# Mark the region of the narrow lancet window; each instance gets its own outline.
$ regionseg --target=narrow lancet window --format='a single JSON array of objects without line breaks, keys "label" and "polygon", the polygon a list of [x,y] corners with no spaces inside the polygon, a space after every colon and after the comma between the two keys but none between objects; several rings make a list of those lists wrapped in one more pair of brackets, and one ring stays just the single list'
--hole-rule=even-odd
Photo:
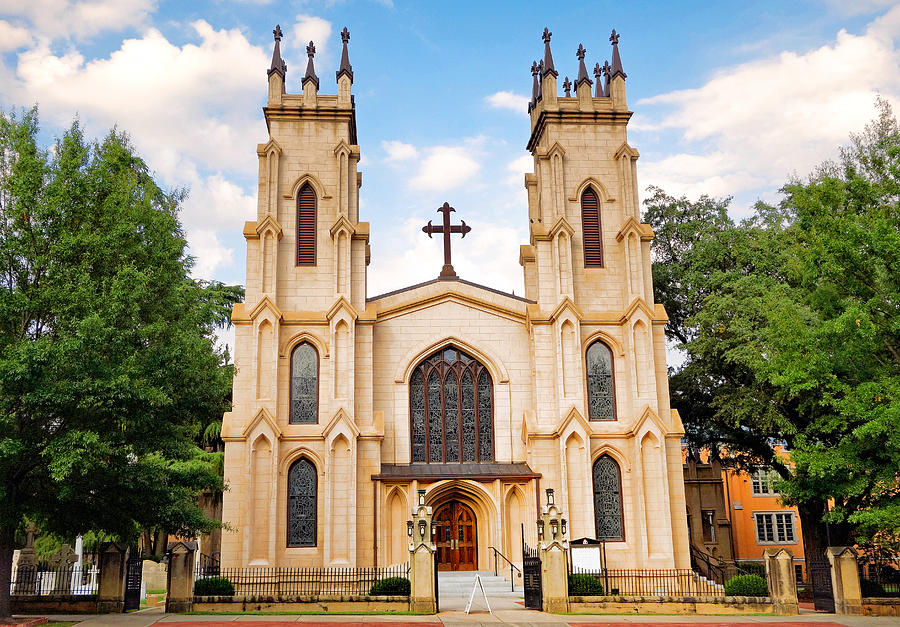
[{"label": "narrow lancet window", "polygon": [[591,188],[587,188],[582,194],[581,198],[583,245],[585,267],[603,267],[603,259],[601,221],[599,199],[596,192]]},{"label": "narrow lancet window", "polygon": [[604,541],[624,541],[624,533],[620,470],[618,464],[608,455],[603,455],[597,459],[593,466],[593,493],[594,499],[596,539]]},{"label": "narrow lancet window", "polygon": [[302,342],[293,349],[291,356],[290,416],[290,424],[314,424],[318,422],[318,354],[315,348],[308,342]]},{"label": "narrow lancet window", "polygon": [[317,492],[317,478],[315,466],[307,458],[302,458],[292,464],[288,473],[288,516],[287,543],[289,547],[316,546],[317,520],[316,510]]},{"label": "narrow lancet window", "polygon": [[616,420],[616,411],[612,353],[608,346],[600,341],[596,341],[589,346],[586,355],[586,366],[589,420],[594,421],[609,421]]},{"label": "narrow lancet window", "polygon": [[316,257],[317,201],[315,192],[309,183],[305,183],[299,192],[297,200],[297,266],[316,266]]}]

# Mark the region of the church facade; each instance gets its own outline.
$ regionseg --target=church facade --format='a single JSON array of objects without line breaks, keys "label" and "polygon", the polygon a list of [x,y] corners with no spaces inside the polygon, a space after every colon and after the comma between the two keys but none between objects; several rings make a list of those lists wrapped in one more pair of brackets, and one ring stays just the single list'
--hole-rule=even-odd
[{"label": "church facade", "polygon": [[[367,295],[370,227],[360,216],[358,194],[362,181],[346,30],[336,95],[320,94],[312,43],[300,94],[287,94],[278,27],[264,111],[269,140],[259,146],[258,216],[244,227],[247,249],[246,300],[232,311],[236,328],[234,404],[223,420],[227,490],[223,499],[222,566],[384,566],[408,561],[406,522],[422,491],[434,513],[440,570],[488,569],[493,547],[518,564],[523,536],[533,543],[537,518],[548,487],[567,518],[569,536],[605,539],[609,562],[620,568],[690,568],[678,416],[669,406],[662,306],[653,302],[650,255],[651,227],[640,222],[635,150],[628,144],[625,81],[615,30],[612,37],[612,65],[596,66],[591,81],[580,47],[578,80],[559,96],[548,31],[544,30],[544,59],[534,66],[528,149],[534,157],[534,174],[525,174],[530,241],[519,248],[526,286],[524,298],[456,277],[447,247],[444,267],[437,279],[378,296]],[[425,232],[449,239],[465,228],[446,205]]]}]

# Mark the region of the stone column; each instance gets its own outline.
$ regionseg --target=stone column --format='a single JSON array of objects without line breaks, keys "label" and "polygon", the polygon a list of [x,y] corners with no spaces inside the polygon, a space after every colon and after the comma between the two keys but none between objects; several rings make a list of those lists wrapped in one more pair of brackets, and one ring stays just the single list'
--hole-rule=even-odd
[{"label": "stone column", "polygon": [[836,614],[862,615],[862,601],[859,571],[856,551],[851,547],[828,547],[826,555],[831,566],[832,585]]},{"label": "stone column", "polygon": [[764,552],[764,556],[769,594],[772,600],[775,612],[779,614],[799,614],[799,608],[793,564],[793,555],[788,549],[769,549]]},{"label": "stone column", "polygon": [[564,539],[567,523],[562,514],[555,504],[552,489],[547,489],[547,504],[542,509],[541,523],[543,523],[543,537],[539,543],[542,574],[542,597],[543,611],[551,613],[566,613],[568,609],[568,542]]},{"label": "stone column", "polygon": [[169,547],[169,558],[167,580],[166,613],[172,613],[193,611],[194,586],[194,561],[197,546],[195,542],[177,542]]},{"label": "stone column", "polygon": [[431,539],[432,507],[424,505],[424,498],[425,490],[419,490],[418,497],[418,505],[412,512],[412,520],[407,522],[408,527],[407,534],[411,530],[410,541],[408,547],[410,555],[410,611],[418,613],[435,613],[436,609],[434,584],[435,580],[435,558],[436,546]]},{"label": "stone column", "polygon": [[126,562],[128,551],[127,545],[114,543],[107,543],[101,548],[100,563],[100,579],[98,591],[98,613],[121,613],[124,609],[124,603],[126,568]]}]

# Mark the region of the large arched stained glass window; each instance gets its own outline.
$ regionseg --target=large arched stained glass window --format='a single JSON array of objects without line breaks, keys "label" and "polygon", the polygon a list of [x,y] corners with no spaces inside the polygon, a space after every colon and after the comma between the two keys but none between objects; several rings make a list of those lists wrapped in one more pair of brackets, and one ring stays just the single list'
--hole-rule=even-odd
[{"label": "large arched stained glass window", "polygon": [[435,353],[416,366],[410,380],[411,443],[413,462],[440,463],[469,463],[490,462],[494,460],[493,433],[492,381],[489,372],[481,363],[451,345]]},{"label": "large arched stained glass window", "polygon": [[603,455],[597,459],[593,466],[593,492],[594,502],[596,539],[606,541],[624,541],[623,511],[622,504],[620,470],[618,464],[608,455]]},{"label": "large arched stained glass window", "polygon": [[287,542],[288,546],[316,546],[317,517],[316,512],[317,490],[317,480],[316,469],[313,463],[304,457],[291,464],[288,474],[288,485]]},{"label": "large arched stained glass window", "polygon": [[607,421],[616,420],[616,411],[612,352],[607,345],[600,341],[595,341],[589,347],[586,353],[586,365],[589,420],[594,421]]},{"label": "large arched stained glass window", "polygon": [[290,424],[317,424],[318,412],[318,354],[315,348],[308,342],[302,342],[295,347],[291,354],[290,412]]}]

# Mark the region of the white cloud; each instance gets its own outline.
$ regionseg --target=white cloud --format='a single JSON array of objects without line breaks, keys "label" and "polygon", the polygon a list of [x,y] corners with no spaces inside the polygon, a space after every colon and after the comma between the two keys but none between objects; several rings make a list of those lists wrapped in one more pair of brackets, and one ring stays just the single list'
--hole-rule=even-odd
[{"label": "white cloud", "polygon": [[[307,57],[305,50],[310,40],[314,43],[316,50],[315,62],[317,67],[328,65],[333,55],[327,45],[332,29],[332,23],[322,18],[310,15],[301,14],[296,17],[297,21],[293,28],[293,39],[290,44],[291,55],[296,58],[302,58],[302,64],[298,65],[301,77],[305,71]],[[317,68],[317,74],[321,74]]]},{"label": "white cloud", "polygon": [[31,36],[28,30],[14,25],[4,20],[0,20],[0,52],[12,50],[23,47],[31,42]]},{"label": "white cloud", "polygon": [[485,98],[489,105],[494,108],[508,109],[527,116],[527,106],[530,99],[526,96],[507,91],[499,91]]},{"label": "white cloud", "polygon": [[387,161],[402,161],[416,158],[418,155],[418,151],[413,145],[394,140],[395,141],[382,141],[382,147],[387,154]]},{"label": "white cloud", "polygon": [[472,152],[468,147],[448,146],[436,146],[425,150],[426,157],[421,161],[418,173],[409,181],[413,189],[423,191],[445,191],[459,186],[471,180],[480,169],[480,165],[472,156]]},{"label": "white cloud", "polygon": [[217,268],[230,262],[234,251],[227,247],[220,241],[217,233],[212,229],[195,229],[186,231],[186,237],[191,253],[195,258],[195,264],[192,270],[192,276],[209,280],[213,279]]},{"label": "white cloud", "polygon": [[126,28],[144,26],[149,16],[156,8],[157,0],[91,0],[80,2],[69,0],[5,0],[0,7],[0,15],[14,16],[26,19],[32,26],[36,35],[53,39],[60,38],[84,39],[105,31],[120,31]]},{"label": "white cloud", "polygon": [[686,152],[641,164],[642,184],[659,184],[672,193],[702,192],[739,194],[764,188],[774,192],[793,174],[805,175],[821,162],[836,155],[836,147],[847,142],[849,132],[859,131],[874,114],[873,102],[878,93],[896,102],[900,93],[900,53],[893,42],[900,24],[900,6],[872,23],[863,35],[852,35],[841,29],[834,42],[803,54],[785,51],[774,57],[749,62],[720,71],[701,87],[667,93],[638,101],[637,106],[662,108],[652,120],[641,119],[634,129],[655,131],[673,129],[681,133],[686,143],[701,146],[694,155]]},{"label": "white cloud", "polygon": [[843,15],[858,15],[876,12],[891,6],[895,5],[897,0],[854,0],[850,1],[844,0],[825,0],[826,4],[834,11]]}]

